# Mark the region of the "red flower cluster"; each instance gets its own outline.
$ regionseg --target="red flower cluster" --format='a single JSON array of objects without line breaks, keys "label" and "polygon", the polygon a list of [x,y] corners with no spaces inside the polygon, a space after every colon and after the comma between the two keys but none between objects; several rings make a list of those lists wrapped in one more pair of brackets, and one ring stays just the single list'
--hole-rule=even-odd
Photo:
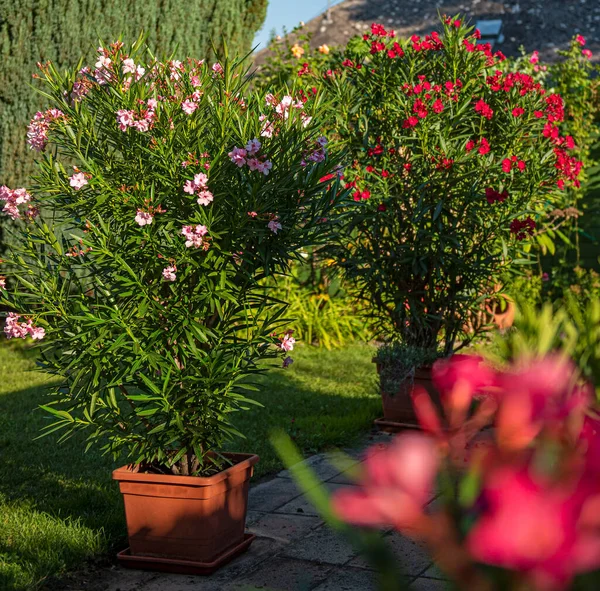
[{"label": "red flower cluster", "polygon": [[414,34],[411,38],[412,47],[415,52],[426,51],[437,51],[442,50],[444,46],[437,32],[433,31],[430,35],[426,35],[424,40],[421,40],[420,36]]},{"label": "red flower cluster", "polygon": [[501,192],[501,193],[497,191],[490,187],[485,188],[485,197],[489,204],[492,204],[496,202],[503,202],[507,199],[509,195],[506,189]]},{"label": "red flower cluster", "polygon": [[497,70],[494,74],[486,78],[486,82],[492,91],[496,92],[500,91],[509,92],[514,88],[518,91],[520,96],[524,96],[530,93],[538,93],[542,94],[543,90],[540,84],[535,81],[530,75],[518,72],[511,72],[504,74],[501,70]]},{"label": "red flower cluster", "polygon": [[517,163],[516,164],[517,168],[522,172],[526,169],[526,165],[525,161],[519,159],[514,155],[509,158],[505,158],[502,162],[502,170],[506,173],[511,172],[513,164]]},{"label": "red flower cluster", "polygon": [[511,233],[515,234],[517,240],[523,240],[532,235],[536,227],[535,221],[529,216],[523,220],[514,219],[510,225],[510,229]]},{"label": "red flower cluster", "polygon": [[494,112],[492,108],[482,99],[479,99],[476,103],[474,108],[476,112],[480,113],[481,115],[489,120],[491,120],[493,116]]},{"label": "red flower cluster", "polygon": [[580,182],[577,178],[580,173],[583,166],[583,163],[576,158],[568,155],[565,150],[555,147],[554,152],[556,156],[556,161],[555,166],[562,178],[556,183],[560,189],[564,188],[564,178],[572,181],[575,187],[580,187]]}]

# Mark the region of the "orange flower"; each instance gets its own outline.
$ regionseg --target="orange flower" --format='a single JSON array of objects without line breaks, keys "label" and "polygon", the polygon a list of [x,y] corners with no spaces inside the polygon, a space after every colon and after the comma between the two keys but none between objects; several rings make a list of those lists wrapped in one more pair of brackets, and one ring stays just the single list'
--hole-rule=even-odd
[{"label": "orange flower", "polygon": [[296,43],[291,48],[291,52],[293,56],[297,58],[301,58],[305,52],[305,50],[300,45]]},{"label": "orange flower", "polygon": [[318,47],[318,51],[322,54],[327,55],[330,53],[330,48],[325,44],[322,45]]}]

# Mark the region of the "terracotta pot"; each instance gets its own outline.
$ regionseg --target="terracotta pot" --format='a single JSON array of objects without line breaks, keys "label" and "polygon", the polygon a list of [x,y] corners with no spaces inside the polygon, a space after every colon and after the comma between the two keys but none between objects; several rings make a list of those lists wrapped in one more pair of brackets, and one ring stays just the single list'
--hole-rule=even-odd
[{"label": "terracotta pot", "polygon": [[223,471],[210,477],[166,475],[139,473],[136,468],[122,467],[113,472],[113,479],[119,481],[120,490],[123,495],[130,547],[128,552],[133,556],[149,556],[172,559],[178,559],[199,563],[211,563],[244,541],[249,484],[258,456],[250,454],[223,454],[236,463]]},{"label": "terracotta pot", "polygon": [[513,326],[516,309],[513,301],[508,295],[502,295],[504,302],[504,310],[501,310],[503,306],[499,303],[495,302],[491,304],[486,304],[486,310],[492,317],[494,325],[500,330],[504,330]]},{"label": "terracotta pot", "polygon": [[[413,407],[411,395],[415,386],[421,386],[427,391],[436,405],[440,406],[439,395],[433,385],[431,371],[431,367],[424,366],[415,369],[414,379],[408,379],[400,384],[397,392],[392,393],[384,392],[382,387],[381,392],[384,416],[385,421],[418,425],[418,421]],[[381,364],[377,363],[377,372],[380,373],[381,369]]]}]

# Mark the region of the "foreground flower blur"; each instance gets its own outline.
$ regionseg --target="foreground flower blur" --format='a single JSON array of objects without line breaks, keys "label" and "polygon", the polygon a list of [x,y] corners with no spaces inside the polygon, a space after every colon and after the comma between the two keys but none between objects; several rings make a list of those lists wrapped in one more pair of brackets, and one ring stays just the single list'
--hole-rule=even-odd
[{"label": "foreground flower blur", "polygon": [[[483,563],[511,571],[511,588],[551,591],[569,588],[576,575],[600,568],[600,421],[593,411],[590,389],[581,381],[572,363],[557,354],[539,359],[524,359],[499,372],[477,357],[458,355],[434,364],[433,378],[440,395],[444,418],[425,391],[417,392],[413,400],[424,433],[401,434],[385,449],[372,448],[368,453],[360,488],[355,491],[342,490],[333,495],[334,510],[341,519],[357,525],[377,527],[390,526],[425,543],[439,565],[461,589],[492,589],[492,580],[477,566]],[[436,478],[444,483],[435,511],[425,511]]]}]

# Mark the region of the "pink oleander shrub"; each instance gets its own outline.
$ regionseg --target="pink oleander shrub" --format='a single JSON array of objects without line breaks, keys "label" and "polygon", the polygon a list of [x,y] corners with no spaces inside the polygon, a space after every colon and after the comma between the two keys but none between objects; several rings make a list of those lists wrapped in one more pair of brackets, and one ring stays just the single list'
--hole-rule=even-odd
[{"label": "pink oleander shrub", "polygon": [[0,188],[5,214],[19,221],[14,243],[4,262],[8,271],[2,279],[2,304],[12,310],[5,323],[6,337],[39,339],[40,368],[59,378],[44,408],[55,418],[47,432],[62,430],[64,438],[81,429],[89,434],[90,443],[154,470],[203,475],[213,470],[225,440],[238,435],[232,418],[251,404],[252,376],[265,370],[267,360],[280,356],[287,367],[295,340],[284,321],[286,305],[265,292],[262,279],[285,272],[302,248],[323,242],[331,229],[331,215],[343,195],[339,185],[337,156],[331,156],[321,129],[322,103],[297,96],[250,93],[245,66],[231,59],[212,64],[191,59],[162,61],[150,57],[140,42],[131,47],[118,43],[98,48],[97,63],[61,74],[49,63],[40,67],[50,108],[35,115],[27,133],[30,146],[39,153],[37,174],[27,189]]},{"label": "pink oleander shrub", "polygon": [[[571,588],[578,575],[600,569],[600,418],[595,407],[592,387],[581,381],[572,363],[558,353],[542,358],[524,358],[499,371],[477,357],[457,356],[434,365],[434,378],[441,395],[445,416],[441,416],[425,391],[416,391],[413,402],[424,432],[400,434],[386,448],[374,447],[367,453],[359,488],[334,492],[333,507],[338,517],[351,524],[381,528],[390,526],[425,545],[439,566],[460,590],[525,589],[549,591]],[[427,507],[437,488],[442,495]]]},{"label": "pink oleander shrub", "polygon": [[[370,31],[350,41],[334,66],[312,78],[324,82],[320,91],[333,98],[332,128],[351,155],[351,163],[344,172],[344,182],[355,203],[347,209],[337,257],[384,334],[409,346],[442,351],[446,356],[471,337],[465,330],[471,312],[496,290],[504,275],[516,262],[523,262],[533,241],[544,230],[548,214],[553,211],[566,187],[578,186],[582,163],[576,156],[574,139],[559,129],[566,113],[563,98],[524,72],[505,72],[503,54],[477,42],[480,34],[457,17],[443,19],[440,33],[401,39],[382,25],[373,24]],[[304,85],[310,85],[309,74],[301,77]]]}]

